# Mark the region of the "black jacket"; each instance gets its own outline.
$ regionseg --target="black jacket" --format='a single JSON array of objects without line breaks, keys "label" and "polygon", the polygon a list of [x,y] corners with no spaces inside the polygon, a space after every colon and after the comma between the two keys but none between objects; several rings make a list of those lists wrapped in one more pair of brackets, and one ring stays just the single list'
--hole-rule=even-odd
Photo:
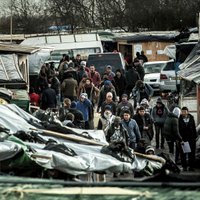
[{"label": "black jacket", "polygon": [[174,114],[170,112],[167,116],[167,117],[165,121],[163,131],[164,137],[165,137],[167,141],[174,141],[174,142],[178,140],[178,141],[182,141],[182,138],[179,132],[178,117]]},{"label": "black jacket", "polygon": [[182,115],[180,116],[179,121],[179,128],[180,134],[185,142],[186,141],[196,140],[197,136],[197,134],[194,118],[191,114],[188,114],[189,119],[188,123],[185,123],[183,118]]},{"label": "black jacket", "polygon": [[[145,113],[144,116],[144,121],[141,116],[138,113],[134,115],[133,118],[137,123],[138,124],[142,139],[144,136],[145,138],[145,132],[148,137],[150,141],[151,139],[152,141],[154,133],[153,128],[153,121],[150,115],[151,114]],[[144,130],[144,126],[147,126],[148,128],[148,130]]]}]

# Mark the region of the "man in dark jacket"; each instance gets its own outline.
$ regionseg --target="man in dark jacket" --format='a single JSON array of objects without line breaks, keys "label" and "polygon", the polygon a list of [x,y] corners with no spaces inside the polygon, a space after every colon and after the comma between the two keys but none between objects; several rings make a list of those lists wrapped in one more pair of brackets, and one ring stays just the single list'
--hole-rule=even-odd
[{"label": "man in dark jacket", "polygon": [[141,134],[141,137],[144,138],[147,144],[150,144],[152,139],[153,139],[154,134],[153,129],[153,121],[150,115],[150,114],[145,112],[145,108],[141,106],[139,108],[138,106],[136,113],[133,117],[137,123]]},{"label": "man in dark jacket", "polygon": [[190,114],[187,107],[182,107],[181,112],[181,114],[179,120],[179,128],[180,134],[184,142],[189,142],[190,147],[191,151],[192,152],[188,153],[188,161],[187,163],[186,154],[181,151],[181,160],[184,171],[187,171],[187,167],[189,167],[188,170],[193,171],[195,159],[196,145],[197,134],[194,117]]},{"label": "man in dark jacket", "polygon": [[143,67],[140,63],[140,62],[138,58],[135,58],[133,64],[133,65],[138,73],[140,77],[141,80],[144,80],[145,72]]},{"label": "man in dark jacket", "polygon": [[180,115],[181,112],[179,108],[177,107],[175,108],[174,108],[173,112],[171,112],[168,114],[164,124],[163,133],[164,137],[165,137],[169,147],[169,152],[173,154],[174,154],[174,142],[176,142],[178,146],[182,141],[182,138],[179,132],[179,128],[178,119]]},{"label": "man in dark jacket", "polygon": [[48,108],[56,108],[57,101],[56,97],[56,93],[54,89],[50,88],[50,84],[49,86],[47,82],[46,81],[45,88],[42,93],[41,102],[41,109],[46,110]]},{"label": "man in dark jacket", "polygon": [[132,90],[134,87],[137,81],[140,80],[140,77],[138,72],[136,71],[134,67],[132,67],[125,73],[126,83],[126,92],[128,95],[129,96],[132,91]]}]

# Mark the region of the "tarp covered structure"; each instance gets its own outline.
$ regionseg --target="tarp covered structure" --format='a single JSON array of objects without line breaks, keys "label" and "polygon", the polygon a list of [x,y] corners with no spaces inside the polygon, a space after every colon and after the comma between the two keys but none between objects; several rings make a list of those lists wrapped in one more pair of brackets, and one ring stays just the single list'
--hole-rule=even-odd
[{"label": "tarp covered structure", "polygon": [[180,76],[181,77],[186,80],[196,82],[194,83],[199,84],[200,82],[200,43],[197,43],[189,55],[184,62],[179,66],[180,70],[178,73]]},{"label": "tarp covered structure", "polygon": [[17,83],[21,82],[25,82],[23,77],[19,69],[17,57],[17,55],[13,54],[0,54],[0,82],[9,83],[13,83],[17,82]]},{"label": "tarp covered structure", "polygon": [[[142,158],[135,156],[135,157],[132,163],[128,162],[123,162],[110,155],[101,152],[102,147],[108,144],[105,139],[105,136],[102,130],[91,130],[73,129],[76,131],[77,135],[65,133],[66,137],[60,137],[46,134],[47,132],[38,129],[29,123],[32,121],[41,122],[12,103],[7,105],[0,105],[0,113],[5,113],[0,116],[0,125],[10,130],[11,136],[1,142],[0,159],[2,169],[5,164],[1,162],[11,158],[12,165],[9,165],[6,161],[6,166],[15,166],[22,170],[23,166],[23,162],[26,161],[26,170],[32,170],[32,162],[46,169],[55,169],[64,173],[75,175],[86,174],[92,172],[132,172],[132,170],[140,171],[150,164],[159,169],[162,167],[162,163]],[[61,144],[68,148],[72,149],[77,154],[73,156],[52,150],[44,149],[46,143],[29,142],[21,140],[11,134],[21,130],[30,134],[30,135],[37,131],[37,135],[45,141],[53,140],[57,144]],[[84,138],[81,139],[81,133],[85,132],[86,130],[93,141],[99,142],[100,145],[91,144],[83,142]],[[75,139],[79,137],[79,142],[65,138],[69,135]],[[16,154],[21,152],[21,158],[19,162],[19,157],[16,158]]]}]

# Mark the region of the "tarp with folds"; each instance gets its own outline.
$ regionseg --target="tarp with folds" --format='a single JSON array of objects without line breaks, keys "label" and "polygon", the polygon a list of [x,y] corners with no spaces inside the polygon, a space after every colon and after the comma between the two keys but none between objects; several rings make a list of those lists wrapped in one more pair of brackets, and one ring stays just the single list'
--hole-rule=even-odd
[{"label": "tarp with folds", "polygon": [[[133,170],[139,171],[145,168],[145,167],[149,161],[153,165],[155,170],[155,165],[159,170],[162,166],[162,164],[154,161],[152,161],[142,158],[136,156],[133,162],[134,163],[122,162],[111,156],[106,154],[101,153],[102,146],[98,145],[91,145],[83,143],[77,143],[73,141],[67,139],[56,137],[44,135],[44,133],[38,132],[38,135],[42,138],[47,141],[51,138],[59,144],[63,144],[67,147],[72,149],[77,155],[75,156],[70,156],[63,153],[43,149],[45,145],[43,144],[27,142],[20,141],[19,139],[13,139],[14,137],[8,139],[1,143],[0,151],[2,152],[0,155],[0,159],[5,161],[6,157],[11,158],[19,152],[23,150],[25,155],[26,161],[29,156],[30,161],[34,161],[40,166],[49,169],[54,169],[70,174],[77,175],[82,174],[86,174],[90,172],[129,172]],[[11,130],[11,133],[21,130],[28,132],[36,127],[29,124],[30,119],[38,120],[15,105],[9,104],[7,105],[0,105],[0,124],[6,128]],[[81,133],[87,131],[90,136],[95,140],[107,145],[104,134],[102,130],[91,130],[73,129],[77,134],[81,135]],[[16,163],[20,163],[17,160],[16,158]],[[15,163],[13,159],[11,163]],[[25,148],[25,146],[29,147],[31,148]],[[18,146],[21,145],[21,148]]]},{"label": "tarp with folds", "polygon": [[19,69],[17,57],[15,54],[1,54],[0,57],[0,82],[11,83],[25,82],[21,73]]},{"label": "tarp with folds", "polygon": [[200,43],[197,43],[193,49],[184,62],[184,63],[181,64],[179,68],[180,68],[180,71],[178,72],[179,76],[186,80],[193,81],[197,84],[199,84],[200,82],[200,49]]}]

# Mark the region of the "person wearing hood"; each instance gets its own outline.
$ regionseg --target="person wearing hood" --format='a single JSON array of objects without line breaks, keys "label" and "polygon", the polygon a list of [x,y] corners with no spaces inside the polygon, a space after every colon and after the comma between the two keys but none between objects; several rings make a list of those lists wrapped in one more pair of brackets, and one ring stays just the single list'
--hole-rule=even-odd
[{"label": "person wearing hood", "polygon": [[180,108],[176,107],[175,107],[172,112],[169,112],[167,116],[165,121],[163,130],[163,134],[167,142],[169,149],[169,153],[174,154],[174,143],[176,142],[177,146],[178,145],[182,142],[182,138],[179,132],[179,119],[181,112]]},{"label": "person wearing hood", "polygon": [[109,128],[110,128],[113,123],[116,116],[114,115],[113,115],[111,106],[110,105],[106,105],[104,110],[103,115],[100,116],[98,123],[97,129],[99,130],[103,130],[106,137]]},{"label": "person wearing hood", "polygon": [[143,82],[142,80],[138,80],[136,83],[136,84],[132,91],[133,96],[134,100],[134,107],[135,107],[139,104],[140,104],[143,99],[146,98],[149,102],[152,96],[153,96],[154,92],[153,88],[148,84]]},{"label": "person wearing hood", "polygon": [[155,128],[156,136],[156,149],[160,148],[159,147],[160,141],[159,142],[160,138],[160,134],[161,136],[161,148],[164,148],[164,142],[165,142],[163,134],[163,127],[166,119],[169,112],[167,108],[163,103],[160,97],[159,97],[156,102],[156,104],[152,109],[151,116],[153,120]]}]

